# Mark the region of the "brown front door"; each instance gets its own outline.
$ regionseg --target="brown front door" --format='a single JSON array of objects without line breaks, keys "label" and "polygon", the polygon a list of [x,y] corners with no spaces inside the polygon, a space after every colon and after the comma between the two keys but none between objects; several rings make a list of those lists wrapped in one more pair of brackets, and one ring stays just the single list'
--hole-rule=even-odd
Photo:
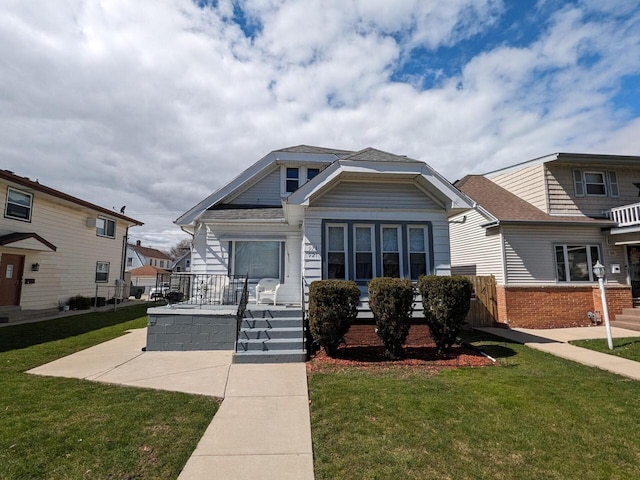
[{"label": "brown front door", "polygon": [[0,257],[0,306],[15,305],[20,305],[20,300],[21,284],[22,280],[25,257],[20,255],[6,254],[3,253]]}]

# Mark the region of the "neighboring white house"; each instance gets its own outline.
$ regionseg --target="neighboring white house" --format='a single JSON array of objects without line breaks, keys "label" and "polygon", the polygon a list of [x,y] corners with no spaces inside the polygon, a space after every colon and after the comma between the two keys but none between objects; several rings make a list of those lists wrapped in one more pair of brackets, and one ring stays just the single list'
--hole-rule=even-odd
[{"label": "neighboring white house", "polygon": [[640,304],[640,187],[640,157],[608,155],[556,153],[482,175],[469,175],[454,184],[478,204],[478,209],[453,218],[450,224],[453,273],[495,276],[497,285],[496,299],[499,322],[520,327],[541,327],[587,325],[591,323],[588,312],[602,311],[597,279],[592,270],[597,260],[607,267],[606,281],[609,310],[612,315],[619,314],[634,301]]},{"label": "neighboring white house", "polygon": [[55,308],[75,295],[94,296],[97,283],[100,288],[100,295],[105,295],[107,285],[113,285],[115,281],[124,278],[123,260],[128,228],[142,223],[112,210],[98,206],[46,186],[6,170],[0,170],[0,202],[3,212],[0,222],[0,307],[11,307],[18,306],[25,310]]},{"label": "neighboring white house", "polygon": [[197,274],[248,275],[253,286],[262,278],[279,278],[282,284],[278,294],[278,303],[301,304],[304,285],[320,279],[353,279],[365,290],[367,281],[377,276],[396,276],[414,279],[423,274],[450,275],[450,258],[448,216],[471,209],[474,203],[424,162],[370,148],[357,152],[301,145],[271,152],[223,187],[178,218],[175,223],[192,235],[191,272]]},{"label": "neighboring white house", "polygon": [[135,245],[131,244],[127,244],[126,259],[126,270],[128,271],[147,265],[166,270],[170,270],[173,262],[170,256],[159,250],[149,247],[145,247],[141,245],[141,241],[137,240]]}]

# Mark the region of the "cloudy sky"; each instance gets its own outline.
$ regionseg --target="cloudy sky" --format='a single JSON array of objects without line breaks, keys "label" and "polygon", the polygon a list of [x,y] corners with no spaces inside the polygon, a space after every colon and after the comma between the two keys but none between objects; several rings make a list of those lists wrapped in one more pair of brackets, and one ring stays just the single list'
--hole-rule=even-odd
[{"label": "cloudy sky", "polygon": [[304,144],[357,150],[370,146],[425,161],[453,181],[468,173],[479,173],[558,151],[640,155],[640,3],[636,0],[509,0],[301,0],[197,1],[188,0],[3,0],[0,10],[0,167],[109,208],[127,205],[127,214],[147,224],[131,230],[132,239],[165,249],[185,236],[172,223],[175,218],[273,149]]}]

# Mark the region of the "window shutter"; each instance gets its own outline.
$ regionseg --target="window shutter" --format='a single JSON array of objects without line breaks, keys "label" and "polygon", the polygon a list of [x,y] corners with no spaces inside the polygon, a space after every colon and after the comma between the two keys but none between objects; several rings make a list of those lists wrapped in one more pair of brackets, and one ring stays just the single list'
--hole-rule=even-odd
[{"label": "window shutter", "polygon": [[573,173],[574,183],[574,187],[575,195],[578,196],[584,196],[584,185],[582,171],[574,168]]},{"label": "window shutter", "polygon": [[615,171],[608,171],[608,179],[610,196],[613,197],[619,197],[619,191],[618,186],[617,175]]}]

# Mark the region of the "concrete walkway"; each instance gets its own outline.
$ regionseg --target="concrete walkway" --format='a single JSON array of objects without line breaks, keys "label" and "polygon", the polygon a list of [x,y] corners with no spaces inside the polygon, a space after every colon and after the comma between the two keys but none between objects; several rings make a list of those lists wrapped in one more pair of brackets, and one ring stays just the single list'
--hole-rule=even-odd
[{"label": "concrete walkway", "polygon": [[131,331],[126,335],[30,370],[31,374],[77,378],[108,383],[213,396],[225,399],[178,478],[182,480],[217,479],[231,480],[248,478],[268,480],[275,479],[314,480],[306,366],[302,363],[289,364],[245,365],[231,364],[232,351],[158,352],[141,352],[146,343],[146,328]]},{"label": "concrete walkway", "polygon": [[[586,327],[547,329],[529,329],[517,328],[513,329],[482,327],[475,330],[483,331],[560,357],[631,378],[640,381],[640,362],[634,361],[611,355],[571,345],[567,343],[574,340],[591,339],[606,339],[606,331],[604,326]],[[612,327],[612,338],[640,337],[640,332]]]}]

